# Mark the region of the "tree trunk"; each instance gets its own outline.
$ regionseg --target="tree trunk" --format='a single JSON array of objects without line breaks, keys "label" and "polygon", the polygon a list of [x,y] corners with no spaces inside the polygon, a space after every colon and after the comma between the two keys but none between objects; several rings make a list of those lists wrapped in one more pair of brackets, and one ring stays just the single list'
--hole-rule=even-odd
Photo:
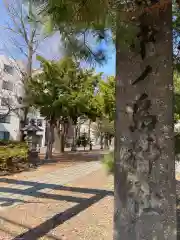
[{"label": "tree trunk", "polygon": [[50,122],[49,124],[48,122],[47,133],[47,145],[45,159],[48,160],[52,159],[52,153],[54,138],[54,125]]},{"label": "tree trunk", "polygon": [[109,144],[110,148],[112,144],[112,138],[113,137],[109,136]]},{"label": "tree trunk", "polygon": [[[28,94],[28,90],[26,86],[26,82],[30,80],[28,79],[32,77],[32,66],[33,50],[33,44],[34,38],[32,34],[33,34],[31,29],[31,35],[30,39],[28,43],[28,57],[27,62],[28,60],[27,67],[27,72],[26,76],[24,80],[24,84],[25,96],[29,95]],[[27,120],[29,110],[29,106],[25,106],[24,110],[23,119],[21,126],[21,129],[25,127]],[[21,134],[20,139],[21,141],[25,141],[25,136],[26,136],[21,130]]]},{"label": "tree trunk", "polygon": [[65,147],[67,143],[67,139],[69,128],[69,124],[70,126],[69,121],[68,123],[64,123],[64,147]]},{"label": "tree trunk", "polygon": [[62,129],[60,136],[60,152],[63,153],[64,153],[65,147],[65,135],[63,130]]},{"label": "tree trunk", "polygon": [[77,127],[76,125],[77,131],[77,140],[80,136],[81,125],[78,121]]},{"label": "tree trunk", "polygon": [[103,135],[101,131],[100,136],[100,148],[102,151],[103,147]]},{"label": "tree trunk", "polygon": [[[173,118],[173,91],[172,54],[172,14],[171,3],[165,9],[157,14],[153,12],[143,16],[140,22],[145,26],[151,26],[157,30],[154,43],[141,42],[141,55],[130,50],[130,48],[120,47],[120,41],[122,36],[119,17],[117,19],[116,48],[116,120],[115,153],[115,202],[114,225],[114,240],[151,240],[155,239],[160,240],[176,240],[176,193],[174,153]],[[142,32],[145,36],[146,31]],[[146,38],[141,36],[142,40]]]},{"label": "tree trunk", "polygon": [[60,130],[58,126],[57,125],[54,129],[54,145],[55,151],[56,153],[60,153],[60,137],[59,134],[60,136],[59,132]]},{"label": "tree trunk", "polygon": [[29,110],[29,107],[25,107],[24,110],[23,115],[23,119],[20,124],[20,132],[21,130],[20,136],[20,141],[25,141],[26,134],[24,134],[24,132],[22,130],[25,126],[27,121],[28,114]]},{"label": "tree trunk", "polygon": [[54,148],[55,146],[55,151],[59,153],[63,153],[64,151],[64,139],[65,141],[64,132],[64,127],[61,123],[61,128],[60,130],[60,125],[58,124],[55,128],[55,142],[54,146],[55,144]]},{"label": "tree trunk", "polygon": [[88,135],[89,147],[90,152],[92,149],[91,134],[91,120],[89,120],[88,129]]},{"label": "tree trunk", "polygon": [[77,149],[76,145],[77,133],[76,124],[73,124],[73,138],[72,142],[71,151],[76,151]]},{"label": "tree trunk", "polygon": [[105,133],[104,143],[105,149],[109,149],[109,138],[108,133]]}]

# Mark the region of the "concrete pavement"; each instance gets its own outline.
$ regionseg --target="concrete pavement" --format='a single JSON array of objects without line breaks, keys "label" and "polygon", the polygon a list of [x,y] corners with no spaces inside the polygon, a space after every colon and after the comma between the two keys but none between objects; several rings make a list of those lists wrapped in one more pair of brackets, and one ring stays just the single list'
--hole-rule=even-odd
[{"label": "concrete pavement", "polygon": [[[76,180],[77,179],[87,175],[101,168],[101,163],[96,161],[89,162],[85,162],[81,163],[65,168],[60,169],[46,174],[39,177],[37,176],[32,178],[27,178],[27,181],[21,180],[17,180],[4,178],[0,178],[0,210],[2,210],[13,206],[13,207],[19,204],[22,204],[29,201],[35,197],[41,197],[41,193],[46,194],[50,193],[54,185],[60,185],[67,184]],[[4,186],[3,187],[3,183],[8,183],[8,185]]]}]

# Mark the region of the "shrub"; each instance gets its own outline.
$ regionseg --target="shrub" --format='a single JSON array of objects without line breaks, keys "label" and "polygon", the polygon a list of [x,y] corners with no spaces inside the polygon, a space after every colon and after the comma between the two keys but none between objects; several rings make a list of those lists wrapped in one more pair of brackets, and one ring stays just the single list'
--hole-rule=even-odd
[{"label": "shrub", "polygon": [[23,142],[7,141],[0,141],[0,170],[6,170],[8,171],[13,169],[14,168],[18,168],[19,163],[27,163],[28,159],[28,148],[27,144]]},{"label": "shrub", "polygon": [[103,157],[102,162],[106,169],[109,174],[114,174],[114,166],[115,168],[114,159],[114,152],[110,152],[109,154],[104,155],[104,159]]},{"label": "shrub", "polygon": [[19,148],[24,147],[28,148],[28,146],[26,142],[14,141],[7,140],[9,141],[4,140],[0,140],[0,148],[5,147],[9,147],[7,148],[11,147],[9,148],[17,147],[21,147]]},{"label": "shrub", "polygon": [[21,143],[22,143],[24,142],[10,140],[0,140],[0,146],[6,146],[12,144],[17,145]]}]

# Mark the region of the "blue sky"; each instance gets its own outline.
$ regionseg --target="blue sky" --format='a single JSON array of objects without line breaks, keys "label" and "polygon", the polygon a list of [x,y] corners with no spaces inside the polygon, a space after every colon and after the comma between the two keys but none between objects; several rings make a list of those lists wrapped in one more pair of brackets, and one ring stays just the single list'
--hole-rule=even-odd
[{"label": "blue sky", "polygon": [[96,71],[99,72],[104,72],[105,75],[115,75],[115,54],[113,53],[111,57],[111,51],[109,51],[108,58],[108,59],[107,63],[102,66],[96,66]]},{"label": "blue sky", "polygon": [[[0,44],[0,54],[5,54],[9,56],[13,56],[15,58],[19,59],[23,59],[23,55],[14,47],[10,40],[11,35],[4,28],[9,20],[5,7],[3,5],[3,0],[0,0],[0,37],[1,35]],[[58,58],[62,56],[62,52],[60,42],[60,37],[58,33],[57,33],[42,42],[39,47],[37,51],[37,53],[43,56],[48,59],[54,59]],[[103,43],[100,48],[106,49],[107,53],[107,63],[102,66],[96,66],[95,68],[96,72],[104,72],[105,75],[114,75],[115,71],[115,52],[112,47],[108,46],[107,45]],[[36,67],[36,62],[35,65]]]},{"label": "blue sky", "polygon": [[114,75],[115,73],[115,49],[109,42],[108,46],[105,42],[103,43],[102,43],[100,47],[106,51],[107,55],[107,63],[102,66],[97,66],[96,69],[97,72],[104,72],[106,76],[107,75]]}]

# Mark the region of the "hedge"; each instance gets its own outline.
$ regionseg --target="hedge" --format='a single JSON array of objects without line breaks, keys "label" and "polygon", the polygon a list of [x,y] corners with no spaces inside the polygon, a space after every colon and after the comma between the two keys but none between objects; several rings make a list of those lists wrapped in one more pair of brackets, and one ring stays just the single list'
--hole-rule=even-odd
[{"label": "hedge", "polygon": [[114,152],[109,152],[111,153],[106,154],[102,160],[102,162],[106,169],[109,175],[110,174],[114,174],[114,166],[115,168],[114,159]]},{"label": "hedge", "polygon": [[0,141],[0,170],[3,171],[10,171],[21,168],[20,167],[20,164],[22,167],[22,164],[27,164],[28,160],[28,148],[27,144],[23,142],[9,141]]}]

